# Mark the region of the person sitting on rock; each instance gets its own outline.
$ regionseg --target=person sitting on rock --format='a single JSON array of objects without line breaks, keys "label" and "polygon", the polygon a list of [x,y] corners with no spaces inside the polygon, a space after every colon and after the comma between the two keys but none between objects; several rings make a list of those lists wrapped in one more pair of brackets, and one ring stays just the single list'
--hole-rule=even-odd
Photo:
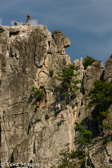
[{"label": "person sitting on rock", "polygon": [[18,26],[18,22],[15,21],[14,24],[14,26]]},{"label": "person sitting on rock", "polygon": [[29,23],[30,17],[28,13],[26,23],[28,22],[29,25]]}]

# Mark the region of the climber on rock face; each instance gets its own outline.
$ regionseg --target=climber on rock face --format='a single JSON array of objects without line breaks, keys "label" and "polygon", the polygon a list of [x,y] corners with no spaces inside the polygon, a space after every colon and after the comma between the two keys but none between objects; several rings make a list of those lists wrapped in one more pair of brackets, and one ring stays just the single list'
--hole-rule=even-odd
[{"label": "climber on rock face", "polygon": [[61,115],[61,119],[64,119],[63,112]]},{"label": "climber on rock face", "polygon": [[26,22],[27,24],[27,20],[29,25],[29,23],[30,17],[28,13]]},{"label": "climber on rock face", "polygon": [[43,108],[46,108],[46,103],[44,101],[44,105]]},{"label": "climber on rock face", "polygon": [[64,122],[66,120],[62,112],[61,114],[61,121]]},{"label": "climber on rock face", "polygon": [[61,117],[63,117],[63,114],[61,114]]},{"label": "climber on rock face", "polygon": [[37,111],[38,111],[40,103],[41,102],[37,101]]}]

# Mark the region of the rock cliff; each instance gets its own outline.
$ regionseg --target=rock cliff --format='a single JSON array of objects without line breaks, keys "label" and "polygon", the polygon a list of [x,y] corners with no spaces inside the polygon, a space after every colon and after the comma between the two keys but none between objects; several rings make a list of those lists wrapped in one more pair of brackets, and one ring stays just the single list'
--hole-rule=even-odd
[{"label": "rock cliff", "polygon": [[[23,26],[8,27],[2,26],[0,28],[0,160],[4,167],[7,167],[6,163],[38,163],[40,168],[49,168],[54,165],[58,165],[59,161],[59,153],[63,151],[67,152],[76,149],[75,139],[77,135],[74,129],[75,120],[79,122],[86,128],[90,127],[93,133],[95,140],[95,142],[90,151],[90,157],[93,168],[108,168],[112,167],[111,152],[111,145],[109,142],[106,147],[102,149],[102,144],[96,121],[92,117],[92,112],[93,108],[86,109],[89,99],[87,96],[95,81],[103,78],[108,81],[110,81],[112,74],[111,70],[112,60],[111,56],[107,62],[106,61],[105,72],[103,69],[103,65],[101,61],[95,62],[85,70],[82,64],[82,60],[75,59],[73,64],[77,67],[76,72],[79,73],[78,79],[82,80],[82,84],[84,88],[83,92],[78,90],[77,95],[69,105],[64,101],[60,101],[56,92],[56,90],[60,83],[54,76],[61,71],[62,67],[71,63],[70,56],[65,54],[65,48],[70,46],[70,39],[65,36],[61,31],[53,31],[53,35],[48,31],[46,27],[40,26],[23,25]],[[40,105],[38,110],[37,110],[35,101],[32,96],[32,87],[41,88],[44,92],[44,101]],[[60,113],[64,113],[65,120],[63,123],[61,120]],[[53,77],[50,76],[50,71],[54,71]],[[46,119],[45,115],[49,116],[48,120]],[[44,103],[46,103],[46,108],[44,108]],[[39,118],[41,122],[37,122]]]}]

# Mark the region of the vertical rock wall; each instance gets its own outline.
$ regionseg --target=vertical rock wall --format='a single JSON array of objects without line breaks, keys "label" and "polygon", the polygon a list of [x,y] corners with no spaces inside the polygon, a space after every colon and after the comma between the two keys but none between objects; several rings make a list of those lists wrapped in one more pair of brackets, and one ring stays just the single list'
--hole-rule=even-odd
[{"label": "vertical rock wall", "polygon": [[[2,163],[10,162],[23,164],[31,162],[39,164],[41,168],[49,168],[53,165],[59,164],[59,153],[63,151],[67,152],[76,149],[76,145],[75,140],[77,136],[74,129],[75,120],[79,122],[86,128],[90,127],[96,137],[97,126],[92,116],[92,112],[93,108],[87,108],[89,100],[87,96],[95,81],[103,78],[103,74],[104,72],[102,62],[98,61],[94,63],[85,70],[82,64],[82,59],[73,61],[76,67],[77,67],[74,73],[80,73],[76,78],[82,81],[79,86],[84,88],[76,92],[77,96],[68,104],[64,101],[60,101],[58,96],[56,93],[57,88],[60,84],[54,76],[61,71],[62,67],[71,63],[70,57],[65,54],[65,48],[70,46],[70,40],[60,31],[54,31],[52,36],[46,27],[38,26],[34,26],[22,25],[24,26],[8,27],[0,26],[0,159]],[[111,167],[109,160],[110,155],[109,146],[101,152],[98,151],[101,145],[97,138],[97,143],[90,149],[91,161],[95,168],[100,168]],[[45,102],[41,102],[38,112],[37,109],[35,99],[32,98],[32,86],[39,88],[41,87],[45,93],[46,108],[43,108]],[[111,56],[106,64],[106,68],[104,76],[104,79],[110,81],[111,73],[108,69],[111,64]],[[52,78],[49,73],[52,69],[54,73]],[[60,116],[63,112],[65,120],[63,121]],[[46,115],[50,116],[48,120],[44,119]],[[37,122],[38,118],[42,121]],[[98,150],[97,155],[94,153]]]}]

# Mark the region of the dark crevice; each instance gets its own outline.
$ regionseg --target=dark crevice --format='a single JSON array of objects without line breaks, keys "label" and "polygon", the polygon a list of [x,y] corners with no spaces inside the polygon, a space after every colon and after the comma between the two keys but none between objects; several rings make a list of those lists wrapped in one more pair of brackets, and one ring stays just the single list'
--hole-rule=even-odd
[{"label": "dark crevice", "polygon": [[35,142],[34,140],[33,149],[33,154],[36,154],[36,151]]},{"label": "dark crevice", "polygon": [[50,41],[48,41],[48,44],[50,48]]},{"label": "dark crevice", "polygon": [[9,36],[10,38],[13,34],[13,36],[18,35],[20,31],[16,31],[18,32],[9,32]]},{"label": "dark crevice", "polygon": [[14,156],[12,152],[11,159],[11,163],[15,162],[14,161]]},{"label": "dark crevice", "polygon": [[28,126],[27,136],[29,133],[31,128],[32,122],[30,122]]},{"label": "dark crevice", "polygon": [[104,69],[100,77],[101,82],[102,81],[104,80],[104,75],[105,71]]},{"label": "dark crevice", "polygon": [[91,160],[90,156],[88,160],[87,158],[87,166],[90,166],[91,168],[95,168],[95,167],[91,161]]},{"label": "dark crevice", "polygon": [[[94,119],[89,119],[87,116],[81,123],[82,126],[84,127],[88,127],[89,129],[88,130],[92,132],[92,138],[93,138],[97,137],[100,133],[98,121]],[[86,124],[85,125],[85,123],[86,123]]]},{"label": "dark crevice", "polygon": [[5,31],[7,31],[2,28],[0,28],[0,33],[3,33]]}]

